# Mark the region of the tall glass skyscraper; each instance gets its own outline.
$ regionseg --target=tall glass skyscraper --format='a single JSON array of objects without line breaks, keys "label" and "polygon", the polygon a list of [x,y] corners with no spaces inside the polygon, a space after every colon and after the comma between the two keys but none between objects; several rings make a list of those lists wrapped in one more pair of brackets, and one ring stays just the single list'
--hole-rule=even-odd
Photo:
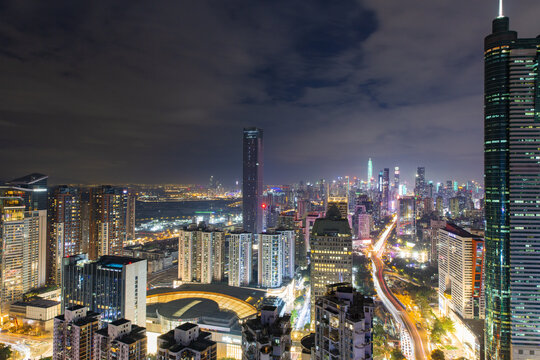
[{"label": "tall glass skyscraper", "polygon": [[540,37],[528,39],[519,39],[517,33],[509,30],[509,19],[501,14],[493,23],[493,32],[485,38],[485,209],[486,222],[485,247],[486,359],[517,359],[540,358],[540,265],[540,174],[540,89],[538,80],[540,45]]},{"label": "tall glass skyscraper", "polygon": [[263,196],[263,130],[256,128],[245,128],[243,132],[243,225],[244,229],[249,232],[256,234],[263,231],[262,194]]}]

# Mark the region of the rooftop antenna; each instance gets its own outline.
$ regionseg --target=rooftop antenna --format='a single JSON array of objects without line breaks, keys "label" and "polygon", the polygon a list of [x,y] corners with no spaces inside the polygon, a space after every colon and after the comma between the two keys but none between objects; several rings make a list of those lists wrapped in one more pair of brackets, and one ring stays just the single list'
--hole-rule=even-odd
[{"label": "rooftop antenna", "polygon": [[504,17],[503,10],[503,0],[499,0],[499,14],[498,18],[500,18]]}]

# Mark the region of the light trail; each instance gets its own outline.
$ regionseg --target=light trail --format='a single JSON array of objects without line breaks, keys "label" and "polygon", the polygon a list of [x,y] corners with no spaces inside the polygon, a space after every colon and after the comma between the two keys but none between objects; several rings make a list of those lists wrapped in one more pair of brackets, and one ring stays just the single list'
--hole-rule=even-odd
[{"label": "light trail", "polygon": [[383,275],[384,271],[384,264],[381,258],[385,250],[387,239],[397,223],[397,217],[394,217],[391,223],[385,229],[376,243],[373,248],[374,253],[372,259],[372,275],[376,291],[383,304],[400,326],[401,330],[401,341],[402,345],[412,344],[412,346],[405,348],[405,356],[410,360],[415,359],[427,359],[422,340],[416,328],[413,324],[407,313],[406,309],[390,290],[387,285]]}]

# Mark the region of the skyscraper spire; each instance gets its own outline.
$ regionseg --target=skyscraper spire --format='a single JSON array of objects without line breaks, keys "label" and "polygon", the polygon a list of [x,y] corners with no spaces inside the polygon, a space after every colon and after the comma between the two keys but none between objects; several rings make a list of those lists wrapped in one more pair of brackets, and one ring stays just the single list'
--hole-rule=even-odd
[{"label": "skyscraper spire", "polygon": [[503,0],[499,0],[499,16],[497,17],[501,18],[504,17],[503,10]]}]

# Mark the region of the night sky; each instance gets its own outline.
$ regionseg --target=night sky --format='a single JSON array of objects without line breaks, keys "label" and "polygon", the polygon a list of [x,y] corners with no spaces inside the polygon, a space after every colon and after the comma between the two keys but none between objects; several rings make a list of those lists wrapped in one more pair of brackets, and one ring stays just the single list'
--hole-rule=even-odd
[{"label": "night sky", "polygon": [[[384,167],[401,166],[403,176],[410,179],[416,166],[426,166],[426,177],[436,181],[482,179],[483,168],[483,39],[491,30],[491,21],[497,14],[497,0],[373,0],[359,1],[297,0],[72,1],[0,1],[0,146],[1,180],[36,172],[49,174],[51,183],[139,183],[206,182],[212,174],[227,185],[241,178],[242,127],[259,126],[265,130],[265,183],[286,183],[345,175],[365,177],[368,157],[373,158],[375,172]],[[514,0],[504,5],[513,30],[519,31],[521,37],[535,37],[540,33],[538,0]]]}]

